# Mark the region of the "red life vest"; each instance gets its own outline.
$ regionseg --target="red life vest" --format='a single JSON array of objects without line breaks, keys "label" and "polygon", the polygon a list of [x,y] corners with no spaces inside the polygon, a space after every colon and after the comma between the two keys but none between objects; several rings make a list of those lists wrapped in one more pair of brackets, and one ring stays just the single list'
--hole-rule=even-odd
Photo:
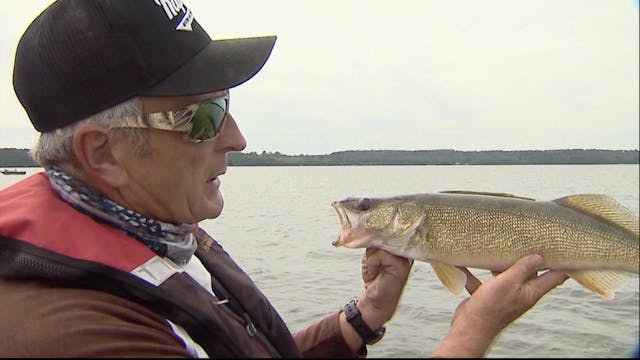
[{"label": "red life vest", "polygon": [[212,303],[222,303],[187,275],[178,271],[166,271],[162,274],[146,265],[163,261],[155,253],[134,238],[111,226],[74,209],[51,188],[46,174],[38,173],[0,191],[0,276],[19,280],[40,279],[51,279],[64,282],[68,286],[84,287],[113,293],[146,306],[186,329],[190,336],[212,357],[301,357],[299,352],[287,327],[277,312],[252,281],[228,255],[219,244],[200,229],[197,234],[198,248],[195,254],[212,276],[212,283],[217,284],[229,301],[225,306],[211,306]]},{"label": "red life vest", "polygon": [[114,227],[98,221],[74,209],[57,194],[49,185],[48,179],[45,173],[38,173],[0,192],[0,235],[22,240],[39,247],[71,257],[100,263],[127,272],[131,271],[156,255],[143,244]]}]

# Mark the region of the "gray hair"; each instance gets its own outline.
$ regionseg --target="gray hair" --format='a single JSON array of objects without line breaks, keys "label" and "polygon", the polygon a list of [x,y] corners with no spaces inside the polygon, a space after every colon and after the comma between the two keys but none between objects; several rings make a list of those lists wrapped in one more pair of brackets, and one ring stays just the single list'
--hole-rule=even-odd
[{"label": "gray hair", "polygon": [[[72,148],[72,143],[73,137],[76,131],[81,125],[91,123],[101,125],[108,129],[117,128],[121,126],[125,126],[130,118],[142,115],[142,104],[139,97],[135,97],[65,127],[41,134],[30,152],[33,159],[45,168],[55,165],[70,173],[77,175],[79,171],[78,163]],[[136,155],[143,156],[148,150],[148,144],[146,136],[139,129],[131,128],[123,128],[122,133],[132,146]]]}]

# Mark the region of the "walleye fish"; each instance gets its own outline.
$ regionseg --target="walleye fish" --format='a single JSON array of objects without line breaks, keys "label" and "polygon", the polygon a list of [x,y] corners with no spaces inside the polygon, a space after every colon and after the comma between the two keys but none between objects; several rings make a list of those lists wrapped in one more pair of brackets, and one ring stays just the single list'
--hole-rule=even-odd
[{"label": "walleye fish", "polygon": [[438,193],[414,194],[383,198],[351,197],[331,204],[336,211],[341,225],[340,235],[333,245],[350,248],[377,247],[399,256],[429,262],[442,283],[454,294],[459,294],[465,286],[466,276],[457,266],[503,271],[522,256],[536,253],[544,256],[544,268],[562,271],[587,289],[605,299],[613,299],[615,292],[623,283],[629,273],[639,273],[639,222],[637,216],[609,196],[597,194],[584,194],[568,196],[549,201],[542,201],[501,193],[489,193],[462,191],[447,191]]}]

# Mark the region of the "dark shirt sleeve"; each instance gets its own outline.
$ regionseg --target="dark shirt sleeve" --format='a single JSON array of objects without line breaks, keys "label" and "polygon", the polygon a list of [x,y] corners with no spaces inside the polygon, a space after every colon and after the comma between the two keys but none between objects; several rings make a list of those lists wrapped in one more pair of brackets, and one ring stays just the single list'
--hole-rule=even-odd
[{"label": "dark shirt sleeve", "polygon": [[0,279],[0,357],[190,357],[181,339],[175,335],[165,319],[144,307],[119,297],[101,291],[55,287],[46,283],[18,281]]},{"label": "dark shirt sleeve", "polygon": [[326,358],[330,357],[351,358],[359,357],[359,354],[351,350],[345,342],[340,330],[339,318],[340,310],[329,315],[306,328],[293,334],[294,339],[298,348],[303,356],[307,358]]}]

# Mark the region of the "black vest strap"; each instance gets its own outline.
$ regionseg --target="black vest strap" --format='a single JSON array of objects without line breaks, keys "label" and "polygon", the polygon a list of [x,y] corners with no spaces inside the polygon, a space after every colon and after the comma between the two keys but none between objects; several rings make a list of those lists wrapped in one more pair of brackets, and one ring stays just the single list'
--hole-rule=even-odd
[{"label": "black vest strap", "polygon": [[293,358],[299,358],[301,355],[293,338],[284,321],[268,300],[256,286],[253,281],[233,260],[218,242],[202,229],[200,227],[195,233],[199,246],[195,253],[212,276],[213,287],[219,286],[229,297],[231,306],[237,304],[236,309],[243,311],[246,316],[245,320],[254,324],[258,331],[268,337],[269,343],[276,347],[282,357]]}]

